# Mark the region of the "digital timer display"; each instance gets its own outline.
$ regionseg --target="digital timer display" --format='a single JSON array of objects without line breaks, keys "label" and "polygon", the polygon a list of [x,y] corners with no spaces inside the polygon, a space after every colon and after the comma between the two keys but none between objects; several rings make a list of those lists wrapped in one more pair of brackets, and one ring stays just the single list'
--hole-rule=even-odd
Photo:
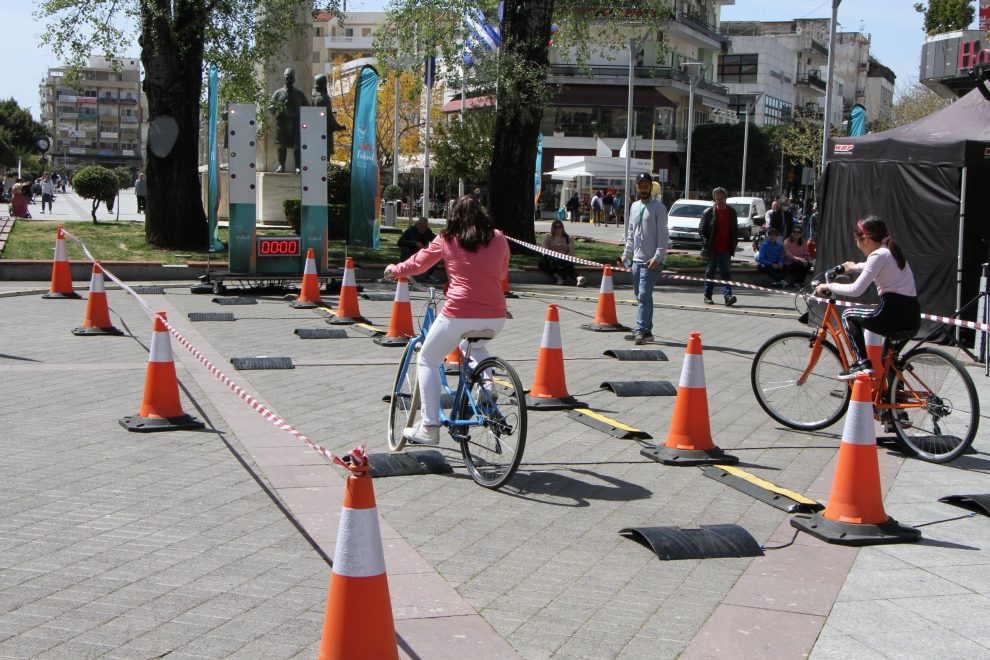
[{"label": "digital timer display", "polygon": [[300,241],[299,237],[262,237],[257,239],[257,257],[300,256]]}]

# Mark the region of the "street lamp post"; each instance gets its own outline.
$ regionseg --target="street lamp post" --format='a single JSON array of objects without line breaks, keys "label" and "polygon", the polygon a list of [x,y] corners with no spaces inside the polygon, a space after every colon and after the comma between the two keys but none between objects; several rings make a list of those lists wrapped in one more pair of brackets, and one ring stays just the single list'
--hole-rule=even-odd
[{"label": "street lamp post", "polygon": [[743,157],[741,183],[741,190],[740,195],[745,197],[747,172],[748,146],[749,120],[750,111],[762,97],[762,92],[756,95],[750,103],[745,106],[745,119],[744,134]]},{"label": "street lamp post", "polygon": [[684,193],[685,197],[690,197],[690,191],[691,165],[694,104],[694,88],[704,75],[706,68],[703,62],[697,61],[692,62],[682,62],[680,66],[685,67],[694,65],[698,67],[696,74],[689,77],[689,103],[687,129],[686,161],[685,172],[685,189]]},{"label": "street lamp post", "polygon": [[832,104],[833,86],[834,56],[838,8],[842,0],[832,0],[832,6],[828,49],[826,95],[824,110],[824,122],[822,148],[821,167],[823,171],[827,160],[827,153],[831,124],[830,119]]}]

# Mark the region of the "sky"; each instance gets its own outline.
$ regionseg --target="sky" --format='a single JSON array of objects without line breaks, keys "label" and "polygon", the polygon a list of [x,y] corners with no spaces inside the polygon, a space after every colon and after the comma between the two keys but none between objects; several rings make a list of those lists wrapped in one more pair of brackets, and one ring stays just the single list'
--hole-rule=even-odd
[{"label": "sky", "polygon": [[[899,92],[917,82],[921,49],[924,39],[922,28],[923,16],[913,9],[914,0],[842,0],[838,14],[839,29],[843,31],[860,31],[872,35],[871,54],[894,71],[897,77],[896,87]],[[29,108],[37,119],[39,111],[38,86],[49,67],[58,66],[54,54],[38,44],[44,25],[31,17],[37,6],[36,0],[0,0],[0,25],[4,26],[3,52],[5,65],[0,81],[0,98],[14,98],[21,107]],[[736,0],[734,5],[724,6],[721,20],[755,20],[766,21],[829,17],[831,9],[831,0]],[[382,0],[351,1],[346,3],[350,11],[381,11],[387,3]],[[124,56],[139,56],[136,46]]]}]

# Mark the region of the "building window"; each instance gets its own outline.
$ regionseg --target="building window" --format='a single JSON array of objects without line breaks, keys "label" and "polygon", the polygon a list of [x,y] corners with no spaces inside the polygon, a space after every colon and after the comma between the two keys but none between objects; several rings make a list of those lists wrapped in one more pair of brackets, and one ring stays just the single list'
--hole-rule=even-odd
[{"label": "building window", "polygon": [[363,37],[368,37],[372,36],[372,28],[368,27],[364,28],[362,28],[361,35]]},{"label": "building window", "polygon": [[317,64],[321,63],[320,62],[320,51],[313,51],[312,59],[312,63]]},{"label": "building window", "polygon": [[788,102],[770,96],[766,96],[764,110],[764,125],[777,125],[789,122],[792,116],[792,104]]},{"label": "building window", "polygon": [[319,27],[315,27],[315,36],[317,37],[321,37],[323,32],[323,28]]},{"label": "building window", "polygon": [[719,56],[719,83],[757,83],[758,54],[728,54]]}]

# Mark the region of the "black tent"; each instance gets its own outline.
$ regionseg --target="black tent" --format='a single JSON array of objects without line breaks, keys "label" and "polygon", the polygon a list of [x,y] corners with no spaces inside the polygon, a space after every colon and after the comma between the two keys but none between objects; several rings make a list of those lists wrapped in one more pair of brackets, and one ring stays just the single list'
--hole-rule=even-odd
[{"label": "black tent", "polygon": [[[990,258],[990,103],[976,88],[956,102],[913,123],[883,132],[861,136],[830,139],[829,159],[817,186],[819,217],[817,233],[818,264],[824,268],[847,260],[862,261],[852,236],[856,219],[874,213],[887,223],[895,240],[902,246],[915,275],[922,311],[946,316],[979,294],[980,266]],[[976,319],[975,305],[963,318]]]}]

